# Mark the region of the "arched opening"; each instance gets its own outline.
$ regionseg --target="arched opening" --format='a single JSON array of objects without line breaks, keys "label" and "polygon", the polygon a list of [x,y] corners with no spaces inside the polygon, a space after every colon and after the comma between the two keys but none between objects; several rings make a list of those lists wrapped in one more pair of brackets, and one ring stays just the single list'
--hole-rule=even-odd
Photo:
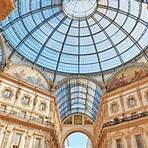
[{"label": "arched opening", "polygon": [[66,137],[66,138],[64,142],[64,144],[63,148],[93,148],[92,143],[89,137],[85,134],[81,132],[74,132],[70,134]]}]

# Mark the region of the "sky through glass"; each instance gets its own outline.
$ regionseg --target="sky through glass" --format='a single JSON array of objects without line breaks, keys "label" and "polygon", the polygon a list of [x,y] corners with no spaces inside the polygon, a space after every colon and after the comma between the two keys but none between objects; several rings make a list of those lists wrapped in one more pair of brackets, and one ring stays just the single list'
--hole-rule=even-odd
[{"label": "sky through glass", "polygon": [[[6,38],[15,51],[33,63],[41,66],[44,68],[55,71],[68,73],[83,74],[101,72],[112,69],[119,66],[122,66],[126,63],[134,58],[141,53],[143,56],[147,57],[145,50],[148,44],[147,35],[148,37],[148,13],[146,4],[132,0],[101,0],[97,1],[97,7],[90,15],[83,18],[74,19],[76,17],[69,17],[63,10],[63,0],[16,0],[16,8],[7,19],[1,22],[1,27]],[[67,8],[73,8],[70,2]],[[75,13],[73,9],[72,9],[70,13]],[[82,3],[80,7],[84,7]]]}]

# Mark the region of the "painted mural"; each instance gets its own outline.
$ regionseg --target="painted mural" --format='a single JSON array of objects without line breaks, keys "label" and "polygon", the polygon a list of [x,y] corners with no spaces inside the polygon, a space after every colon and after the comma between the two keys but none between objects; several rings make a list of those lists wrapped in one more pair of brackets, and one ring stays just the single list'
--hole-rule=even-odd
[{"label": "painted mural", "polygon": [[82,123],[82,115],[75,115],[74,118],[74,124],[79,125],[83,124]]},{"label": "painted mural", "polygon": [[145,68],[141,66],[132,66],[130,67],[129,67],[125,69],[120,71],[113,77],[108,86],[107,89],[108,92],[120,87],[124,86],[136,81],[141,79],[147,76],[148,76],[148,68]]},{"label": "painted mural", "polygon": [[68,117],[70,118],[66,119],[66,121],[64,121],[64,124],[72,124],[72,117]]},{"label": "painted mural", "polygon": [[84,117],[84,124],[89,125],[89,124],[93,124],[91,120],[87,117]]},{"label": "painted mural", "polygon": [[44,77],[38,70],[34,69],[31,68],[31,67],[23,65],[16,65],[18,66],[12,65],[14,66],[10,66],[9,69],[5,70],[5,74],[6,73],[17,78],[18,79],[20,79],[28,82],[38,87],[45,88],[43,89],[48,89],[48,83],[46,79]]}]

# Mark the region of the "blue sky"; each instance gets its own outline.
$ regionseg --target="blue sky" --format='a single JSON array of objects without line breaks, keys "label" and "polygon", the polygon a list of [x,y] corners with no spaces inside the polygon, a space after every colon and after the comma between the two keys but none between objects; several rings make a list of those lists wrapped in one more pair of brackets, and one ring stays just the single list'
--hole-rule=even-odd
[{"label": "blue sky", "polygon": [[68,136],[69,144],[69,146],[64,147],[66,148],[86,148],[86,146],[88,138],[85,134],[79,132],[75,132],[77,133],[74,133]]}]

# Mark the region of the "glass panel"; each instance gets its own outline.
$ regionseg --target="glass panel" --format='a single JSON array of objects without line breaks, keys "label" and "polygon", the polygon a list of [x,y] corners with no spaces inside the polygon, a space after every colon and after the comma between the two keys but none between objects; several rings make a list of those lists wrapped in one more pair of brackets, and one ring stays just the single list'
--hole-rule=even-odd
[{"label": "glass panel", "polygon": [[59,85],[57,91],[57,97],[61,115],[62,120],[63,119],[68,115],[72,113],[82,113],[86,114],[92,118],[95,122],[96,114],[98,109],[100,97],[102,93],[102,91],[100,87],[94,82],[90,80],[83,78],[74,78],[69,80],[68,80]]},{"label": "glass panel", "polygon": [[[112,69],[126,64],[145,50],[148,45],[147,35],[148,37],[148,15],[147,6],[144,0],[142,4],[135,0],[131,1],[119,0],[98,1],[98,6],[95,0],[88,0],[74,1],[70,0],[58,1],[49,1],[37,0],[39,1],[27,0],[25,3],[24,0],[16,0],[18,4],[9,17],[0,23],[0,29],[2,29],[5,37],[11,46],[22,56],[33,63],[54,71],[76,74],[88,74],[100,72]],[[68,12],[69,13],[74,14],[69,16]],[[89,17],[86,16],[90,13]]]}]

